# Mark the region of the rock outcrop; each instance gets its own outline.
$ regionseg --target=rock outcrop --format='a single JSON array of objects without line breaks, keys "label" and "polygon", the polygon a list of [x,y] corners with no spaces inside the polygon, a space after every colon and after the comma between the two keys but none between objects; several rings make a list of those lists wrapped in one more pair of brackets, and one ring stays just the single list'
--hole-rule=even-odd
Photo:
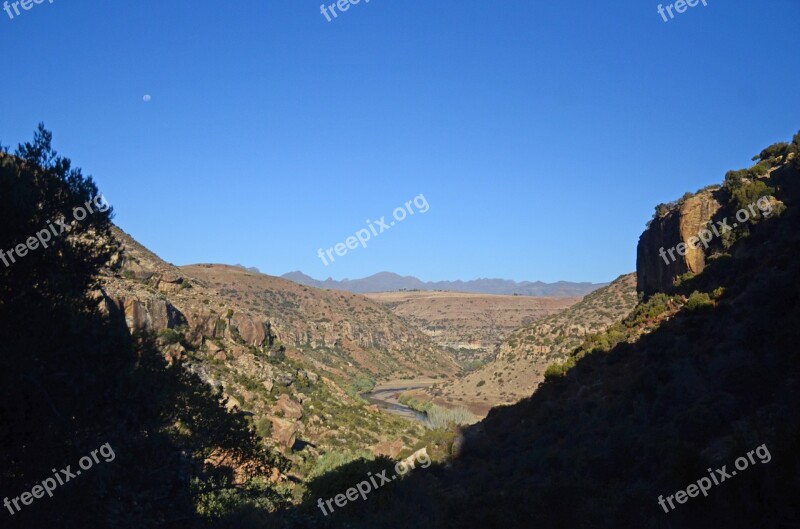
[{"label": "rock outcrop", "polygon": [[[696,248],[688,246],[689,240],[703,230],[719,211],[722,206],[718,198],[719,188],[706,190],[686,198],[668,209],[667,213],[654,218],[640,238],[637,249],[637,290],[648,296],[654,293],[669,290],[677,277],[688,272],[695,274],[701,273],[705,267],[706,259],[703,246]],[[666,252],[679,246],[682,242],[687,246],[683,256],[676,251],[673,252],[674,261]]]},{"label": "rock outcrop", "polygon": [[273,414],[284,418],[297,420],[303,417],[303,407],[298,403],[291,400],[287,394],[282,394],[278,399],[272,410]]},{"label": "rock outcrop", "polygon": [[275,417],[271,417],[272,430],[272,439],[276,441],[280,446],[286,449],[290,449],[295,443],[298,435],[302,430],[302,422]]}]

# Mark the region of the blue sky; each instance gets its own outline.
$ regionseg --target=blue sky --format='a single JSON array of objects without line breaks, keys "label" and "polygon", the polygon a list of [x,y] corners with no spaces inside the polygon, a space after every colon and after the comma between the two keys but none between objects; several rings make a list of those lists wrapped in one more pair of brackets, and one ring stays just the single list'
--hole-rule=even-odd
[{"label": "blue sky", "polygon": [[[14,145],[29,138],[39,120],[54,132],[56,148],[94,177],[116,211],[116,223],[169,262],[181,265],[199,262],[243,263],[274,275],[299,269],[315,277],[355,278],[386,270],[430,280],[500,277],[519,280],[606,281],[635,268],[636,242],[655,206],[722,179],[726,169],[743,167],[764,145],[790,138],[800,127],[799,4],[794,0],[709,0],[665,23],[656,11],[658,1],[624,0],[605,2],[364,0],[328,23],[314,0],[214,2],[112,2],[48,0],[11,19],[0,10],[0,47],[4,52],[3,100],[0,142]],[[329,248],[421,193],[431,206],[325,267],[316,249]]]}]

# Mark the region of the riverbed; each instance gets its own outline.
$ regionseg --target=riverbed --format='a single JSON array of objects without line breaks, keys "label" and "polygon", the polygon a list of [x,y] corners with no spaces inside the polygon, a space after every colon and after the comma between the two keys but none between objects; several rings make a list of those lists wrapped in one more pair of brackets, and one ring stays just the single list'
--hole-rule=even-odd
[{"label": "riverbed", "polygon": [[397,400],[400,395],[406,391],[425,388],[435,383],[435,381],[427,380],[416,381],[414,380],[408,380],[404,381],[397,381],[385,382],[378,385],[370,392],[360,395],[371,403],[391,413],[405,418],[411,420],[415,420],[426,426],[430,425],[428,418],[425,414],[412,409]]}]

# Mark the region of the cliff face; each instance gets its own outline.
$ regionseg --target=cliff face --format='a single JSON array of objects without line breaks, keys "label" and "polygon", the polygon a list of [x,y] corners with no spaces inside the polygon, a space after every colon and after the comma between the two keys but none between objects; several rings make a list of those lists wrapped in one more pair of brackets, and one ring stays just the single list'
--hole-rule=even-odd
[{"label": "cliff face", "polygon": [[[438,376],[458,371],[458,366],[450,354],[434,345],[431,340],[377,303],[356,294],[323,291],[236,267],[217,265],[199,265],[180,268],[167,263],[118,228],[111,230],[118,246],[94,294],[101,310],[123,318],[130,331],[148,331],[158,335],[157,342],[168,362],[178,362],[213,387],[222,386],[228,407],[242,409],[253,415],[262,435],[289,455],[298,438],[312,444],[315,457],[346,444],[366,449],[376,442],[392,441],[402,437],[412,444],[425,432],[423,427],[372,408],[346,391],[355,377],[390,375],[397,376]],[[340,420],[338,416],[358,417],[358,424]],[[302,464],[305,454],[294,462]]]},{"label": "cliff face", "polygon": [[266,352],[282,344],[288,348],[287,354],[309,357],[317,362],[317,367],[339,375],[357,375],[365,373],[375,376],[454,374],[459,368],[452,356],[435,345],[426,335],[410,326],[378,303],[348,292],[325,291],[299,285],[289,281],[256,273],[237,267],[221,265],[196,265],[179,268],[165,262],[116,227],[113,234],[121,246],[112,266],[102,278],[102,291],[98,293],[105,311],[123,314],[130,330],[145,330],[157,333],[165,329],[180,329],[191,346],[210,352],[219,360],[238,359],[252,348]]},{"label": "cliff face", "polygon": [[112,260],[112,268],[101,279],[102,289],[96,294],[103,310],[123,315],[128,328],[133,331],[150,331],[156,333],[163,330],[182,328],[189,343],[197,347],[210,347],[215,350],[226,350],[236,358],[249,347],[268,348],[274,343],[274,335],[269,320],[244,307],[233,305],[223,306],[212,302],[214,292],[203,285],[186,277],[178,268],[165,262],[144,248],[124,232],[115,228],[112,232],[120,245],[119,251]]},{"label": "cliff face", "polygon": [[440,348],[426,335],[395,315],[382,305],[363,296],[343,291],[321,290],[297,284],[281,278],[258,274],[233,266],[201,264],[181,267],[180,271],[195,282],[202,284],[213,290],[215,299],[224,303],[248,308],[253,314],[271,322],[274,336],[292,352],[329,368],[334,372],[350,374],[367,373],[375,377],[423,374],[430,375],[453,374],[460,369],[451,354]]},{"label": "cliff face", "polygon": [[680,255],[677,251],[673,251],[674,261],[666,251],[674,249],[681,243],[687,243],[691,237],[696,237],[719,211],[722,206],[717,197],[718,189],[703,191],[682,201],[673,207],[664,215],[654,219],[639,239],[637,250],[637,290],[647,296],[671,289],[675,278],[688,272],[699,274],[705,269],[706,259],[703,246],[693,248],[686,244],[685,255]]}]

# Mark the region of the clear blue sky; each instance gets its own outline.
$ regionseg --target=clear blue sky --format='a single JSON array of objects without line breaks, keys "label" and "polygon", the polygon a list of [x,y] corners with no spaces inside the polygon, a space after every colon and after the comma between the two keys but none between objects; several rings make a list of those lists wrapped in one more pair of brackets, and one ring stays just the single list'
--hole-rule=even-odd
[{"label": "clear blue sky", "polygon": [[[315,0],[159,1],[116,2],[47,0],[12,19],[0,10],[0,48],[4,51],[3,99],[0,142],[12,145],[29,138],[39,120],[54,132],[56,148],[94,177],[116,210],[116,223],[165,259],[178,265],[199,262],[241,263],[275,275],[299,269],[315,277],[355,278],[386,270],[430,280],[500,277],[521,280],[608,280],[634,269],[636,241],[656,205],[722,179],[726,169],[743,167],[764,145],[787,139],[800,128],[800,4],[795,0],[710,0],[664,23],[651,0],[557,2],[537,0],[476,1],[364,0],[328,23]],[[325,268],[315,251],[332,246],[422,192],[431,210],[414,216]]]}]

